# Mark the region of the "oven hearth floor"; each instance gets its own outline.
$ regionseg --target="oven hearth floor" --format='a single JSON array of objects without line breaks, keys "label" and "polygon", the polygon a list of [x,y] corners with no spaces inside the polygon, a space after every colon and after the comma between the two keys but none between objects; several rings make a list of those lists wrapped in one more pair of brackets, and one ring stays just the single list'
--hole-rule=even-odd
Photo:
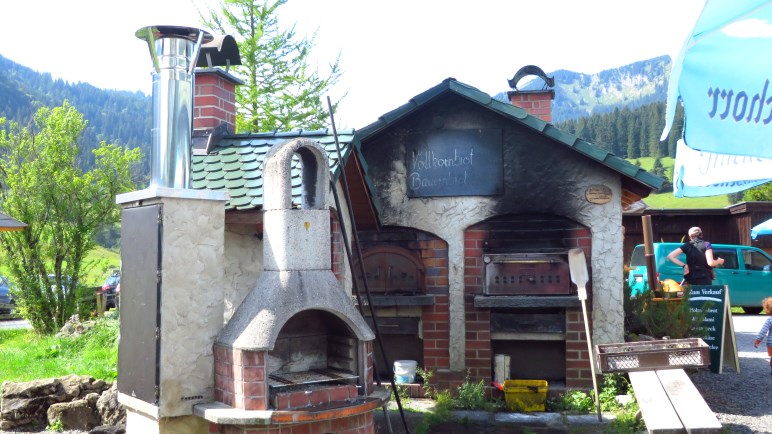
[{"label": "oven hearth floor", "polygon": [[327,369],[315,369],[307,371],[287,373],[279,372],[274,372],[269,375],[268,383],[270,387],[277,388],[308,384],[323,383],[346,380],[356,380],[358,376],[346,371],[329,368]]}]

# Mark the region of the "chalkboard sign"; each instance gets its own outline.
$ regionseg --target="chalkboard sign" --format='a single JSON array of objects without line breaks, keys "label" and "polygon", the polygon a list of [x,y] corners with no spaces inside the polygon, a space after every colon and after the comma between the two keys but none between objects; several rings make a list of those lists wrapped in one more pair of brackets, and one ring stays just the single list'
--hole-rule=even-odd
[{"label": "chalkboard sign", "polygon": [[715,373],[721,373],[725,364],[732,364],[736,372],[739,372],[739,361],[737,357],[737,353],[728,294],[728,287],[715,285],[691,285],[688,296],[690,310],[693,314],[704,313],[703,321],[700,327],[706,334],[703,339],[709,347],[709,352],[711,361],[710,370]]},{"label": "chalkboard sign", "polygon": [[475,129],[473,130],[435,130],[418,132],[410,135],[406,143],[407,191],[408,197],[494,195],[503,194],[503,158],[502,150],[503,134],[501,129]]}]

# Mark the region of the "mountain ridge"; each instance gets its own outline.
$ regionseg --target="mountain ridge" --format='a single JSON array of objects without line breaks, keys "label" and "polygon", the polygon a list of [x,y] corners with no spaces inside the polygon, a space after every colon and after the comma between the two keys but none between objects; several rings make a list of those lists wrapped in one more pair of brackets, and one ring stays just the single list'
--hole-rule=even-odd
[{"label": "mountain ridge", "polygon": [[[0,77],[0,115],[23,125],[29,124],[36,110],[42,106],[55,107],[67,100],[89,121],[82,138],[81,158],[88,164],[94,160],[91,151],[104,141],[130,147],[139,147],[145,156],[138,173],[149,173],[149,161],[152,120],[152,98],[140,92],[100,89],[86,83],[70,83],[60,79],[53,79],[50,73],[41,73],[16,63],[0,55],[0,69],[5,72]],[[547,74],[555,78],[555,98],[552,109],[552,122],[605,147],[613,148],[604,135],[589,130],[582,124],[571,124],[575,120],[610,113],[622,108],[632,109],[652,103],[664,104],[667,88],[667,79],[671,61],[668,56],[660,56],[592,74],[560,69]],[[524,90],[541,89],[545,84],[540,78],[534,78],[520,87]],[[656,141],[652,132],[645,137],[634,135],[620,142],[638,141],[644,143]],[[508,103],[507,92],[499,92],[495,97]],[[637,157],[638,152],[620,152],[620,156]],[[622,143],[615,153],[631,145]],[[638,146],[647,149],[654,145]]]},{"label": "mountain ridge", "polygon": [[[558,123],[582,117],[610,112],[617,108],[627,107],[633,109],[653,102],[665,102],[669,72],[672,62],[669,56],[665,55],[590,74],[560,69],[545,74],[555,79],[555,98],[552,105],[552,121]],[[545,84],[541,78],[534,78],[523,85],[520,90],[538,90],[543,88]],[[508,102],[507,92],[502,92],[495,95],[496,99]]]},{"label": "mountain ridge", "polygon": [[[152,123],[152,98],[140,92],[101,89],[87,83],[70,83],[60,79],[53,79],[50,73],[42,73],[8,59],[0,54],[0,68],[3,72],[0,76],[0,116],[18,123],[24,126],[29,125],[35,112],[42,106],[52,107],[59,106],[66,100],[81,113],[88,122],[86,129],[81,138],[81,157],[86,164],[93,163],[93,156],[91,152],[102,141],[132,148],[139,147],[145,156],[149,155]],[[141,173],[150,167],[146,157],[142,163]]]}]

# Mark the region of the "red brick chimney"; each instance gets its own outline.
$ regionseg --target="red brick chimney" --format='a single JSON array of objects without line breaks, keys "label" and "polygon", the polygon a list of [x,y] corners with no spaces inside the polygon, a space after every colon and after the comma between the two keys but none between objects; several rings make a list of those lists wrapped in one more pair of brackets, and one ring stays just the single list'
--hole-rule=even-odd
[{"label": "red brick chimney", "polygon": [[[522,108],[529,114],[537,117],[547,122],[551,122],[551,102],[555,96],[554,89],[554,77],[547,77],[541,68],[533,65],[527,65],[519,70],[512,79],[507,81],[514,91],[508,91],[507,94],[511,103],[516,106]],[[520,79],[530,75],[536,75],[546,82],[544,88],[540,90],[518,90],[517,85]]]},{"label": "red brick chimney", "polygon": [[510,102],[514,105],[524,109],[529,114],[537,117],[547,122],[551,122],[551,102],[555,96],[554,90],[550,89],[549,90],[527,91],[508,91],[508,95]]},{"label": "red brick chimney", "polygon": [[227,125],[229,133],[235,132],[236,96],[235,93],[236,85],[242,85],[242,81],[223,70],[218,68],[197,68],[195,72],[195,88],[193,110],[193,130],[212,130],[223,124]]}]

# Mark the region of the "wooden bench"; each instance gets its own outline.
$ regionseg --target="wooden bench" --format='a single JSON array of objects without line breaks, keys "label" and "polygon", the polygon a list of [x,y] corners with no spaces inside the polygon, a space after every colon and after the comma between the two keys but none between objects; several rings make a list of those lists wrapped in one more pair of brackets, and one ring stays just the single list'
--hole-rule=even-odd
[{"label": "wooden bench", "polygon": [[707,433],[719,433],[723,432],[722,426],[683,369],[669,369],[647,371],[629,372],[629,377],[649,434],[690,433],[698,434]]}]

